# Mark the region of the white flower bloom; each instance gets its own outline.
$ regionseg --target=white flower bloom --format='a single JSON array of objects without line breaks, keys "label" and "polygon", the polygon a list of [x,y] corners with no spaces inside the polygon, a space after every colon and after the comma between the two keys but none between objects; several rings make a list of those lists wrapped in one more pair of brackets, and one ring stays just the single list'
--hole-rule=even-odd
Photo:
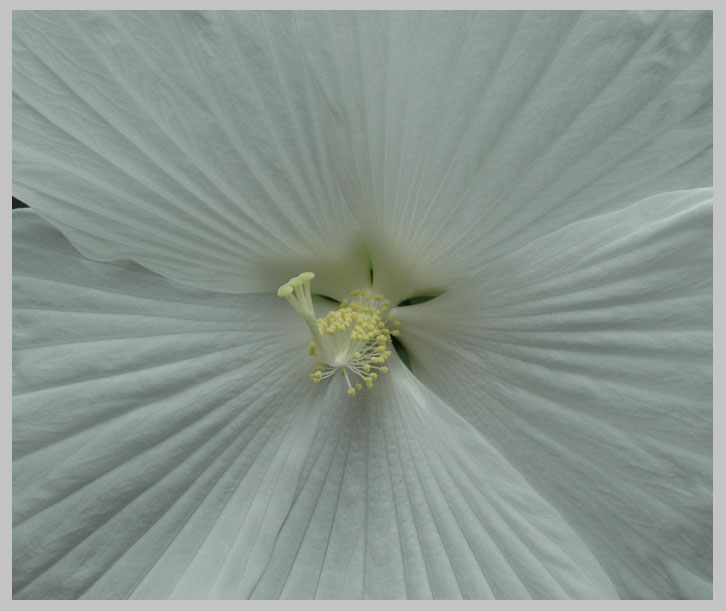
[{"label": "white flower bloom", "polygon": [[[32,206],[14,213],[14,494],[13,591],[16,598],[494,598],[711,598],[711,13],[426,13],[37,13],[15,12],[13,45],[14,195]],[[332,307],[308,299],[313,292],[342,301],[354,288],[385,295],[355,306],[317,323]],[[390,348],[388,334],[397,329],[411,361],[410,371]]]}]

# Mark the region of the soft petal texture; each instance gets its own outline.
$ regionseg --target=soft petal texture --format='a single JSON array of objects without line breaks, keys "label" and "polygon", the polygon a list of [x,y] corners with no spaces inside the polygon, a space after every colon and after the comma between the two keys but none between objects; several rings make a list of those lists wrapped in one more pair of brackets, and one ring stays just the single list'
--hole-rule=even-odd
[{"label": "soft petal texture", "polygon": [[82,258],[62,236],[30,211],[14,212],[14,493],[13,592],[19,598],[123,597],[144,584],[143,579],[186,523],[193,528],[176,557],[181,566],[209,554],[222,559],[236,536],[234,570],[261,563],[290,502],[302,459],[317,428],[310,398],[314,390],[306,377],[308,332],[291,309],[274,295],[225,296],[181,288],[137,266],[99,263]]},{"label": "soft petal texture", "polygon": [[13,65],[14,195],[54,222],[83,253],[98,260],[133,259],[176,280],[228,292],[270,291],[303,270],[314,269],[320,278],[316,289],[341,296],[368,277],[368,257],[332,176],[325,126],[321,124],[300,51],[294,15],[273,13],[15,12],[14,16]]},{"label": "soft petal texture", "polygon": [[412,358],[414,372],[494,444],[561,513],[590,546],[624,598],[710,598],[712,567],[711,189],[665,193],[639,202],[621,211],[574,224],[485,264],[476,280],[424,304],[400,309],[404,342]]},{"label": "soft petal texture", "polygon": [[14,193],[54,221],[83,252],[98,259],[131,258],[172,278],[232,292],[269,290],[301,269],[314,269],[322,279],[319,290],[339,296],[361,282],[368,261],[361,235],[373,260],[377,287],[393,300],[445,290],[476,273],[481,263],[577,220],[612,211],[659,192],[711,185],[711,14],[707,12],[373,12],[241,13],[16,15],[14,25]]},{"label": "soft petal texture", "polygon": [[478,272],[484,262],[577,220],[613,211],[659,192],[711,185],[712,22],[709,12],[529,12],[322,13],[310,22],[322,44],[309,44],[311,75],[321,93],[321,108],[333,127],[334,167],[344,196],[360,224],[373,260],[377,287],[394,301],[417,294],[435,294]]},{"label": "soft petal texture", "polygon": [[304,324],[296,324],[268,296],[225,297],[179,287],[134,265],[91,262],[78,254],[61,236],[30,211],[15,212],[14,591],[18,598],[212,597],[469,597],[612,598],[616,591],[591,552],[558,513],[474,429],[423,386],[396,359],[375,390],[349,400],[340,381],[314,386],[305,377]]},{"label": "soft petal texture", "polygon": [[478,433],[416,379],[394,355],[390,374],[379,378],[374,389],[348,400],[342,384],[330,383],[326,389],[326,419],[305,476],[264,573],[252,592],[252,597],[385,598],[616,598],[614,587],[588,549],[555,510],[539,496],[519,473]]}]

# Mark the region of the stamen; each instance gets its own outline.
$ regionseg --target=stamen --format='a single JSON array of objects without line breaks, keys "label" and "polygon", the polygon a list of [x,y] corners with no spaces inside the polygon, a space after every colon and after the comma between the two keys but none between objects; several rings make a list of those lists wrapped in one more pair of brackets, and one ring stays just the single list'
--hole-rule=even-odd
[{"label": "stamen", "polygon": [[278,290],[278,296],[285,298],[303,318],[311,331],[312,339],[308,354],[321,356],[315,363],[315,371],[308,376],[315,383],[339,373],[345,380],[348,395],[352,397],[362,389],[363,382],[369,390],[378,377],[378,373],[387,374],[388,368],[383,365],[392,354],[388,347],[391,342],[391,336],[398,336],[400,323],[392,313],[383,321],[383,317],[390,304],[381,293],[373,295],[366,291],[358,289],[351,292],[352,301],[344,299],[337,310],[329,312],[324,318],[316,318],[309,282],[316,276],[311,272],[304,272],[281,286]]}]

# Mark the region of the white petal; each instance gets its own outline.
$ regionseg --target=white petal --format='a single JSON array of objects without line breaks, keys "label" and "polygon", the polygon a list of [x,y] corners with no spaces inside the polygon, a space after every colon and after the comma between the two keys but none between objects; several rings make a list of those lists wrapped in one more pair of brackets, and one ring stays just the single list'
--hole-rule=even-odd
[{"label": "white petal", "polygon": [[320,278],[317,289],[325,293],[345,293],[368,277],[368,256],[357,235],[357,226],[341,199],[331,167],[325,136],[298,43],[295,16],[289,13],[154,13],[146,12],[38,13],[22,12],[14,14],[14,169],[14,194],[57,225],[87,257],[105,260],[130,258],[174,279],[227,292],[269,291],[305,269],[314,269]]},{"label": "white petal", "polygon": [[316,446],[268,564],[250,595],[259,598],[568,598],[615,598],[615,590],[586,546],[559,515],[482,437],[425,387],[394,357],[389,375],[380,377],[375,388],[349,399],[343,394],[344,386],[333,379],[326,391],[326,416]]},{"label": "white petal", "polygon": [[711,598],[712,538],[711,281],[711,189],[664,194],[644,200],[624,210],[574,224],[485,265],[476,281],[424,304],[399,309],[403,341],[412,356],[414,371],[494,444],[565,517],[590,546],[624,598]]},{"label": "white petal", "polygon": [[[126,597],[137,591],[150,591],[145,577],[154,566],[168,562],[168,549],[184,527],[183,550],[176,547],[172,560],[179,576],[211,556],[215,560],[179,581],[202,597],[218,586],[225,590],[228,576],[251,575],[264,560],[290,504],[304,458],[317,428],[307,373],[307,331],[292,309],[274,295],[225,296],[180,287],[135,265],[104,264],[83,259],[59,234],[30,211],[14,212],[14,501],[13,590],[18,598]],[[152,582],[151,593],[169,594],[176,584],[161,580]]]},{"label": "white petal", "polygon": [[478,271],[482,262],[580,219],[617,210],[658,192],[711,185],[712,26],[710,13],[560,12],[395,13],[394,12],[317,14],[313,24],[320,32],[308,46],[315,81],[325,102],[320,107],[332,128],[335,170],[344,195],[361,226],[373,260],[378,288],[393,300],[449,288]]}]

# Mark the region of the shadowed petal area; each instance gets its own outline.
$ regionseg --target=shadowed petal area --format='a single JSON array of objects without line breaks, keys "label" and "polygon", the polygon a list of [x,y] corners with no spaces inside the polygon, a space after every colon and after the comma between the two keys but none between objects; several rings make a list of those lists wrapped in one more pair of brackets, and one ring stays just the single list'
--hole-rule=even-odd
[{"label": "shadowed petal area", "polygon": [[306,330],[283,300],[262,295],[228,296],[180,287],[133,264],[109,264],[86,260],[32,211],[14,212],[15,313],[14,366],[14,591],[16,598],[184,598],[307,597],[515,598],[614,597],[614,588],[589,550],[555,510],[473,428],[425,388],[394,357],[390,373],[370,392],[348,399],[343,383],[313,384],[307,380]]},{"label": "shadowed petal area", "polygon": [[13,70],[14,194],[55,224],[88,257],[105,260],[132,259],[175,280],[230,293],[271,291],[303,269],[314,269],[322,278],[318,290],[338,297],[367,278],[368,257],[331,172],[325,126],[321,124],[301,53],[294,13],[101,12],[17,12],[13,20]]},{"label": "shadowed petal area", "polygon": [[656,193],[712,185],[712,21],[710,12],[483,12],[420,12],[320,13],[306,21],[318,33],[307,46],[312,76],[322,101],[320,111],[330,124],[334,166],[344,196],[361,227],[373,258],[377,287],[394,302],[415,295],[437,294],[476,274],[483,263],[573,222],[620,209]]},{"label": "shadowed petal area", "polygon": [[710,598],[712,567],[711,189],[665,193],[644,200],[620,211],[573,224],[488,263],[474,281],[427,303],[399,309],[404,342],[412,358],[414,372],[493,443],[562,514],[588,544],[616,585],[621,598]]}]

